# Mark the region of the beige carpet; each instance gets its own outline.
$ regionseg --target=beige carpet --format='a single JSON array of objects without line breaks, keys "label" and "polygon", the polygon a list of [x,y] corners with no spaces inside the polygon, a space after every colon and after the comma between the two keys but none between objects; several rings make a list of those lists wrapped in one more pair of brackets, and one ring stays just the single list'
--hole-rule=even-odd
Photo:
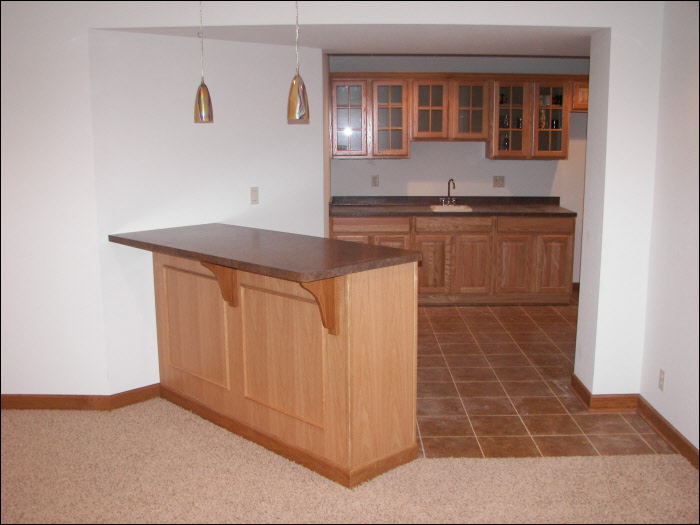
[{"label": "beige carpet", "polygon": [[698,523],[698,471],[679,455],[576,458],[498,459],[419,459],[351,490],[343,487],[212,424],[164,400],[156,399],[110,412],[2,410],[1,523],[104,523],[108,522],[169,523],[589,523]]}]

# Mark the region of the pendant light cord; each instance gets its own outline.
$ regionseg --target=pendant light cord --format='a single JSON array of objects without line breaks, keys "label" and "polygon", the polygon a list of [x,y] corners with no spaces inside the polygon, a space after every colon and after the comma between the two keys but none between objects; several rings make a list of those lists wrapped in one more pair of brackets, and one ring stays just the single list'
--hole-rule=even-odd
[{"label": "pendant light cord", "polygon": [[299,72],[299,53],[298,49],[299,33],[298,10],[298,1],[295,1],[296,11],[296,73],[298,76]]},{"label": "pendant light cord", "polygon": [[200,0],[200,31],[199,33],[201,45],[201,58],[200,62],[201,68],[201,75],[202,83],[204,80],[204,68],[203,64],[204,58],[204,54],[203,47],[204,49],[203,40],[203,18],[202,11],[203,13],[202,5],[202,1]]}]

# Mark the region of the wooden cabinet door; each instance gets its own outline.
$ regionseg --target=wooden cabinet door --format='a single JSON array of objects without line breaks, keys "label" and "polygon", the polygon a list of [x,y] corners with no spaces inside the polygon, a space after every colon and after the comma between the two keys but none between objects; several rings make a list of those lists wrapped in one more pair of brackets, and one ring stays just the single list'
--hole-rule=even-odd
[{"label": "wooden cabinet door", "polygon": [[588,82],[578,81],[573,81],[573,88],[572,101],[571,112],[587,112],[588,108],[589,86]]},{"label": "wooden cabinet door", "polygon": [[533,92],[534,122],[533,145],[532,157],[546,159],[564,159],[568,157],[569,128],[569,103],[571,96],[569,92],[569,83],[564,81],[555,81],[551,82],[535,82]]},{"label": "wooden cabinet door", "polygon": [[491,233],[487,234],[463,234],[454,236],[452,242],[453,264],[452,293],[459,294],[489,294],[491,289],[491,270],[492,266],[491,251]]},{"label": "wooden cabinet door", "polygon": [[535,289],[535,280],[534,271],[535,267],[534,250],[535,234],[497,234],[495,244],[496,253],[495,258],[496,262],[494,290],[495,294],[525,294],[533,293]]},{"label": "wooden cabinet door", "polygon": [[410,243],[408,235],[377,235],[372,237],[372,244],[402,249],[409,249]]},{"label": "wooden cabinet door", "polygon": [[418,273],[419,293],[450,293],[451,288],[450,284],[451,272],[451,236],[447,235],[415,235],[414,250],[422,252],[422,260],[418,266]]},{"label": "wooden cabinet door", "polygon": [[331,144],[333,157],[368,156],[368,137],[367,82],[363,80],[347,80],[337,79],[331,81],[330,89],[331,93]]},{"label": "wooden cabinet door", "polygon": [[456,80],[450,83],[450,95],[448,107],[449,111],[449,138],[460,140],[488,140],[488,82],[481,82],[462,80]]},{"label": "wooden cabinet door", "polygon": [[447,139],[448,133],[447,118],[448,114],[449,82],[445,79],[422,79],[413,81],[413,129],[412,138],[417,139]]},{"label": "wooden cabinet door", "polygon": [[491,98],[491,125],[490,140],[488,148],[489,158],[525,159],[530,157],[533,125],[532,116],[532,84],[524,81],[496,81],[492,83]]},{"label": "wooden cabinet door", "polygon": [[366,235],[340,234],[333,234],[332,237],[333,239],[360,243],[369,244],[370,242],[370,237]]},{"label": "wooden cabinet door", "polygon": [[571,288],[573,261],[573,235],[539,235],[537,241],[537,252],[538,270],[536,291],[540,293],[555,294],[570,294]]},{"label": "wooden cabinet door", "polygon": [[372,150],[373,156],[405,157],[409,156],[409,121],[407,113],[407,101],[409,97],[408,80],[372,80],[372,87],[373,96],[372,103],[373,115],[372,120],[373,124],[371,134]]}]

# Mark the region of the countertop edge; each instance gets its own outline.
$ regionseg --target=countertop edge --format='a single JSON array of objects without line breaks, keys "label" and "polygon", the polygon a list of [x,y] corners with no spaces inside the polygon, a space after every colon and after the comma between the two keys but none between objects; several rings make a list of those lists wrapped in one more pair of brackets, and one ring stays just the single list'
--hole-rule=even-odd
[{"label": "countertop edge", "polygon": [[[126,234],[108,234],[108,240],[117,244],[152,252],[184,258],[201,262],[206,262],[235,269],[296,282],[311,282],[381,268],[420,261],[422,257],[421,252],[402,250],[403,254],[392,257],[386,257],[369,261],[364,261],[333,267],[318,271],[301,273],[277,267],[258,264],[251,262],[222,257],[197,251],[161,245],[155,243],[122,237],[119,237]],[[333,242],[349,242],[333,240]],[[330,241],[332,239],[318,238]],[[357,243],[348,243],[353,245]]]}]

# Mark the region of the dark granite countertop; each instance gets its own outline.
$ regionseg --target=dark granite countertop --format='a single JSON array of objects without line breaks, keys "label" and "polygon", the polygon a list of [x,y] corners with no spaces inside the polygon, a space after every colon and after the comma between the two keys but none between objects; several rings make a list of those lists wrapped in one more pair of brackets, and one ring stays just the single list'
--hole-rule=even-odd
[{"label": "dark granite countertop", "polygon": [[210,263],[296,282],[307,282],[330,278],[363,271],[417,261],[421,259],[420,252],[334,240],[324,238],[222,224],[198,225],[109,235],[109,241],[141,249]]},{"label": "dark granite countertop", "polygon": [[447,211],[433,211],[429,206],[440,204],[440,197],[396,197],[392,196],[378,197],[333,197],[329,207],[330,217],[394,216],[531,216],[576,217],[577,213],[561,207],[559,203],[559,197],[489,197],[485,196],[467,197],[456,197],[456,205],[469,205],[473,210],[468,212],[460,211],[451,212]]}]

